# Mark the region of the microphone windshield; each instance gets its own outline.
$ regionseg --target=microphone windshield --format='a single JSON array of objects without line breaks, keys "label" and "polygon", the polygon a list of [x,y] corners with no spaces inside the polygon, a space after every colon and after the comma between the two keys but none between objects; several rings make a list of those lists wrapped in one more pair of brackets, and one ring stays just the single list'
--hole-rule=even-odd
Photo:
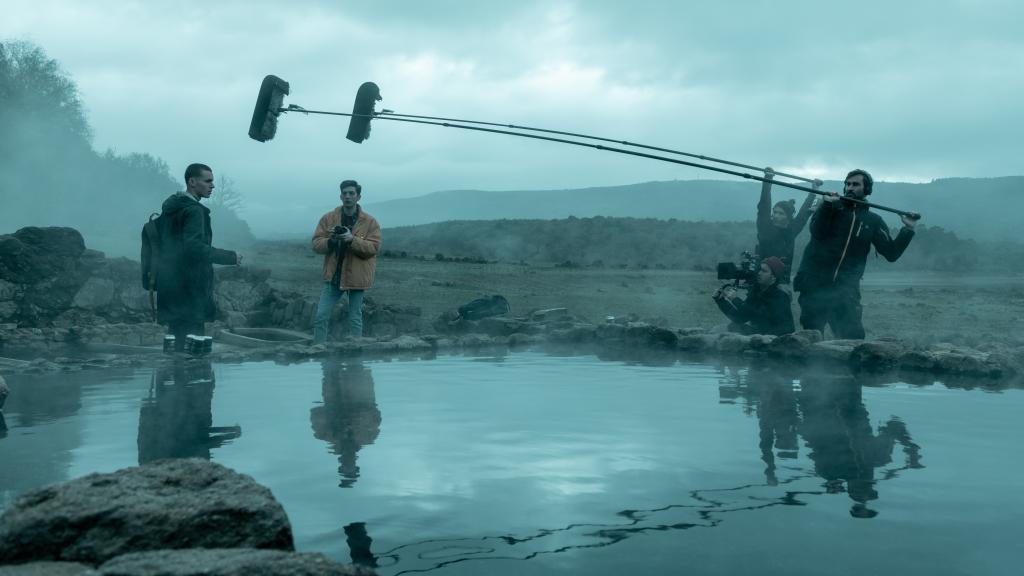
[{"label": "microphone windshield", "polygon": [[375,103],[382,100],[378,86],[372,82],[365,82],[358,89],[353,106],[353,110],[346,138],[359,144],[370,136],[370,122],[375,113]]},{"label": "microphone windshield", "polygon": [[278,115],[283,103],[284,96],[289,94],[289,83],[273,75],[267,75],[263,80],[258,96],[249,129],[248,134],[254,140],[265,142],[272,139],[276,134]]}]

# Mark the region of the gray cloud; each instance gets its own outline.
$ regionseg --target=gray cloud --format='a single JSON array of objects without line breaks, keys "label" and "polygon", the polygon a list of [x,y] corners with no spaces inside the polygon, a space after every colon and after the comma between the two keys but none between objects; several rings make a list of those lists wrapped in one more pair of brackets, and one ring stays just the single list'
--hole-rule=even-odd
[{"label": "gray cloud", "polygon": [[148,152],[165,159],[176,173],[191,161],[204,161],[232,177],[248,199],[246,214],[258,233],[310,227],[313,218],[336,201],[335,184],[344,176],[364,181],[367,201],[418,195],[441,189],[548,189],[710,176],[708,172],[611,154],[502,136],[376,121],[372,138],[360,146],[344,140],[345,120],[292,114],[283,118],[277,139],[263,145],[244,135],[262,75],[275,73],[293,84],[289,101],[311,108],[348,111],[357,85],[369,79],[381,85],[385,107],[406,113],[465,117],[603,135],[832,178],[857,165],[889,180],[1021,174],[1022,147],[1008,127],[1024,124],[1019,98],[1024,89],[1019,63],[1024,60],[1024,38],[1015,27],[1024,9],[1012,1],[819,3],[810,1],[701,3],[655,2],[387,2],[365,3],[313,2],[80,2],[49,0],[7,0],[0,37],[36,41],[78,81],[99,148]]}]

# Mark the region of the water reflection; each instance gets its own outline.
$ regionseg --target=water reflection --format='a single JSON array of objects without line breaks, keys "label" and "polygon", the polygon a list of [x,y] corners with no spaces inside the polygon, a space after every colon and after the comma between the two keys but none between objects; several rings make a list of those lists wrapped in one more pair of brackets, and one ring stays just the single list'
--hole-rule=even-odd
[{"label": "water reflection", "polygon": [[20,494],[28,490],[66,480],[73,452],[82,445],[82,424],[77,417],[82,407],[82,385],[88,381],[88,374],[70,374],[56,378],[32,375],[14,375],[8,380],[11,390],[0,416],[0,509],[5,509]]},{"label": "water reflection", "polygon": [[739,373],[733,374],[720,389],[721,398],[741,397],[753,406],[759,425],[759,444],[765,468],[766,481],[771,485],[777,484],[775,458],[796,459],[798,452],[797,436],[803,436],[815,474],[823,479],[826,492],[831,494],[846,493],[853,502],[849,514],[859,518],[871,518],[879,513],[868,504],[879,498],[875,469],[891,464],[895,444],[902,445],[906,463],[900,468],[885,471],[885,478],[894,477],[901,469],[922,468],[919,446],[913,442],[904,422],[897,417],[890,417],[877,431],[873,430],[862,396],[862,384],[851,377],[810,374],[802,377],[798,386],[794,386],[792,378],[769,369],[752,368],[744,377]]},{"label": "water reflection", "polygon": [[212,365],[208,359],[175,357],[164,361],[154,369],[148,397],[144,399],[140,411],[138,433],[138,460],[140,464],[163,458],[183,458],[194,457],[210,459],[210,450],[242,435],[240,426],[213,427],[212,403],[215,381]]},{"label": "water reflection", "polygon": [[792,460],[798,457],[798,439],[797,434],[799,423],[796,399],[791,379],[775,373],[767,373],[750,379],[751,393],[757,397],[756,411],[759,427],[759,443],[762,459],[766,466],[764,473],[767,483],[772,486],[778,485],[775,460],[777,451],[778,458]]},{"label": "water reflection", "polygon": [[[807,506],[809,499],[845,493],[851,502],[849,514],[856,518],[876,517],[879,482],[895,477],[903,469],[922,468],[920,447],[914,443],[903,421],[894,416],[874,430],[861,394],[861,382],[850,377],[788,374],[763,368],[743,369],[725,368],[725,378],[719,390],[721,402],[740,404],[746,413],[757,418],[759,452],[765,465],[763,482],[758,478],[733,484],[680,490],[677,496],[660,506],[622,510],[604,522],[574,522],[559,526],[540,527],[524,533],[483,535],[474,537],[425,539],[378,551],[372,560],[385,567],[401,567],[392,574],[432,572],[465,562],[494,561],[530,561],[540,557],[613,546],[640,535],[714,528],[738,515]],[[896,444],[903,447],[905,463],[899,467],[891,466]],[[805,444],[801,456],[801,436]]]},{"label": "water reflection", "polygon": [[344,527],[344,531],[350,552],[351,563],[358,566],[365,566],[374,568],[378,567],[377,557],[371,552],[372,540],[367,533],[365,523],[361,522],[355,522],[349,524]]},{"label": "water reflection", "polygon": [[352,487],[360,475],[357,463],[357,453],[365,445],[372,444],[380,432],[381,414],[376,402],[372,371],[360,361],[342,362],[325,361],[322,365],[323,371],[322,388],[323,404],[312,408],[310,412],[310,418],[315,438],[329,443],[331,453],[338,455],[340,480],[339,487]]}]

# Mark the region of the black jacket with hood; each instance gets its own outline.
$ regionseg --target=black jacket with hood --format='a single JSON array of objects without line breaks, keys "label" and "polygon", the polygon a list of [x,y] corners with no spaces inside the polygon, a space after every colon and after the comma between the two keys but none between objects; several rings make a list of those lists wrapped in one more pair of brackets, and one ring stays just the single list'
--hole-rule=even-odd
[{"label": "black jacket with hood", "polygon": [[858,286],[866,265],[866,260],[872,246],[890,262],[896,261],[906,249],[914,234],[914,230],[903,227],[894,240],[882,217],[862,205],[856,205],[840,200],[836,202],[823,202],[812,218],[810,225],[811,240],[805,249],[798,273],[794,281],[794,290],[804,291],[833,286]]},{"label": "black jacket with hood", "polygon": [[157,305],[158,321],[163,324],[199,323],[214,320],[216,310],[213,299],[213,264],[235,265],[237,258],[235,252],[212,247],[212,234],[210,210],[186,193],[175,193],[166,199],[162,206],[162,222],[160,226],[160,255],[157,278]]}]

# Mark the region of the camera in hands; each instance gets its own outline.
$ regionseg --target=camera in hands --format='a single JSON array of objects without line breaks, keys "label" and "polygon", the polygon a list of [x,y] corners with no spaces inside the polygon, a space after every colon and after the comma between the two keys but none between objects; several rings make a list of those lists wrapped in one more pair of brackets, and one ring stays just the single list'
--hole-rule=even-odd
[{"label": "camera in hands", "polygon": [[760,259],[749,252],[744,251],[741,255],[740,263],[730,262],[719,262],[717,265],[717,278],[720,280],[727,280],[736,286],[743,286],[748,287],[756,283],[759,270],[760,270]]}]

